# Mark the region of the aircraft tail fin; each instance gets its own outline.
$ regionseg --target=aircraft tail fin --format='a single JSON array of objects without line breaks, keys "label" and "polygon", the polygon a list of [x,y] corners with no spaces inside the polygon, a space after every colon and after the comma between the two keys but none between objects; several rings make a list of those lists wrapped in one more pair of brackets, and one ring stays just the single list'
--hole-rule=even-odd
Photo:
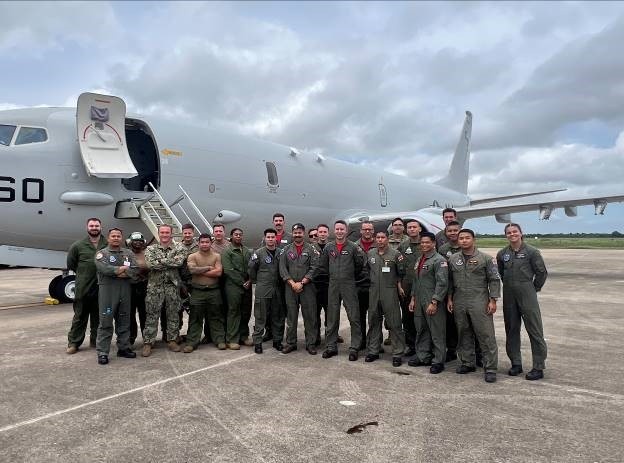
[{"label": "aircraft tail fin", "polygon": [[463,194],[467,194],[469,172],[470,146],[472,127],[472,113],[466,110],[466,115],[462,130],[452,161],[448,174],[443,178],[436,182],[438,185],[443,186]]}]

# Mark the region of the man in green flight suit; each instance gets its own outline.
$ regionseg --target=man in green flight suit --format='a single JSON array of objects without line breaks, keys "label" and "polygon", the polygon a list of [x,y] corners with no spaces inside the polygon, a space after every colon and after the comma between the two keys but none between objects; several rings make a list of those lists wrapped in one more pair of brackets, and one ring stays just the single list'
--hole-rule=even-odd
[{"label": "man in green flight suit", "polygon": [[402,323],[407,347],[405,354],[408,358],[415,355],[416,331],[414,314],[408,308],[411,300],[412,288],[412,284],[415,277],[415,268],[421,255],[420,242],[420,237],[422,230],[422,225],[416,219],[408,219],[406,222],[408,240],[402,241],[399,245],[397,249],[403,255],[404,261],[405,274],[402,279],[401,285],[405,293],[405,297],[401,298]]},{"label": "man in green flight suit", "polygon": [[448,289],[448,264],[445,258],[435,251],[435,234],[428,232],[422,232],[420,238],[421,256],[418,260],[414,274],[409,310],[413,313],[416,330],[416,352],[414,357],[407,362],[411,366],[431,365],[430,373],[437,374],[443,371],[446,354],[446,308],[443,303]]},{"label": "man in green flight suit", "polygon": [[[459,222],[455,221],[451,221],[446,224],[444,231],[447,241],[438,248],[438,253],[444,257],[448,262],[451,256],[456,253],[461,251],[458,241],[458,237],[461,226]],[[453,312],[446,311],[446,344],[447,346],[446,363],[457,359],[457,329]],[[482,360],[481,351],[477,341],[475,341],[476,361],[476,366],[482,366]],[[445,297],[442,307],[446,308],[447,302]],[[438,242],[436,237],[436,243]]]},{"label": "man in green flight suit", "polygon": [[305,226],[299,222],[292,226],[293,242],[283,248],[280,258],[280,275],[285,284],[285,295],[287,310],[287,326],[286,345],[283,346],[282,353],[287,354],[297,350],[297,330],[299,310],[300,305],[304,323],[306,350],[312,355],[317,355],[316,344],[317,329],[316,320],[316,290],[313,283],[313,279],[317,272],[320,256],[318,250],[309,243],[304,242]]},{"label": "man in green flight suit", "polygon": [[72,244],[67,254],[67,268],[75,272],[76,276],[75,283],[75,294],[73,306],[74,313],[71,326],[68,335],[68,344],[66,352],[74,355],[84,341],[87,324],[90,318],[90,345],[95,348],[99,321],[98,296],[98,287],[94,257],[97,251],[105,247],[107,243],[101,232],[101,221],[97,218],[89,218],[86,223],[88,236]]},{"label": "man in green flight suit", "polygon": [[107,365],[113,331],[113,319],[115,326],[115,331],[117,338],[117,357],[136,358],[136,353],[131,350],[129,339],[130,335],[131,287],[131,281],[137,277],[139,270],[133,252],[126,248],[121,248],[123,240],[122,230],[113,227],[108,234],[108,245],[96,253],[95,258],[99,288],[99,303],[100,315],[96,347],[99,365]]},{"label": "man in green flight suit", "polygon": [[516,376],[522,373],[522,363],[520,329],[523,320],[531,344],[532,358],[532,369],[525,376],[527,380],[538,380],[543,378],[543,372],[547,355],[547,347],[544,337],[540,308],[537,298],[537,294],[546,282],[547,272],[543,259],[539,250],[525,243],[520,225],[511,223],[505,226],[505,234],[510,244],[498,252],[497,257],[498,267],[503,283],[503,311],[506,335],[506,351],[512,365],[508,373],[512,376]]},{"label": "man in green flight suit", "polygon": [[148,283],[146,299],[146,324],[143,333],[143,344],[142,356],[149,357],[156,339],[159,317],[164,303],[167,315],[166,336],[168,348],[174,352],[179,352],[181,348],[176,341],[179,333],[179,324],[178,311],[181,303],[179,292],[182,283],[179,270],[186,258],[186,250],[181,244],[173,242],[172,235],[172,227],[167,224],[162,224],[158,228],[159,243],[152,244],[145,250],[145,258],[146,264],[149,269]]},{"label": "man in green flight suit", "polygon": [[385,317],[385,323],[388,330],[392,348],[392,366],[399,367],[402,363],[402,356],[405,350],[404,334],[402,330],[401,315],[399,296],[404,297],[404,292],[401,286],[401,279],[404,273],[403,262],[404,258],[398,251],[389,247],[388,238],[388,232],[384,230],[376,233],[376,241],[377,247],[369,250],[368,255],[368,265],[371,283],[369,297],[369,306],[368,315],[369,319],[368,346],[368,352],[365,358],[365,362],[372,362],[379,359],[382,321]]},{"label": "man in green flight suit", "polygon": [[227,308],[226,333],[226,347],[233,350],[239,350],[241,341],[247,345],[251,345],[249,338],[249,329],[248,325],[251,314],[251,282],[248,272],[248,264],[251,257],[251,250],[242,244],[243,232],[240,228],[233,228],[230,233],[230,245],[223,253],[221,258],[225,280],[225,288]]},{"label": "man in green flight suit", "polygon": [[281,304],[283,298],[281,293],[283,285],[280,284],[279,259],[282,251],[276,248],[276,230],[269,228],[264,231],[264,241],[265,245],[254,252],[248,264],[248,271],[250,279],[255,285],[254,317],[255,321],[253,335],[253,340],[255,353],[259,354],[263,353],[262,343],[267,321],[267,313],[271,310],[274,336],[273,347],[278,350],[283,350],[282,337],[284,331],[285,311]]},{"label": "man in green flight suit", "polygon": [[452,255],[449,261],[449,291],[447,306],[448,310],[454,312],[458,333],[458,356],[461,363],[455,373],[462,374],[476,371],[474,334],[482,349],[486,382],[495,382],[498,363],[498,352],[495,335],[493,316],[497,308],[496,302],[500,295],[500,280],[496,260],[478,250],[475,244],[475,233],[469,229],[462,229],[459,233],[458,241],[462,251]]},{"label": "man in green flight suit", "polygon": [[366,256],[359,246],[346,239],[348,227],[345,221],[339,220],[334,223],[335,240],[326,245],[321,256],[321,268],[329,275],[327,323],[326,349],[321,356],[326,359],[337,355],[337,341],[340,317],[341,301],[344,305],[350,325],[351,342],[349,350],[349,361],[357,361],[358,353],[362,343],[359,307],[356,284],[356,280],[361,274],[366,262]]}]

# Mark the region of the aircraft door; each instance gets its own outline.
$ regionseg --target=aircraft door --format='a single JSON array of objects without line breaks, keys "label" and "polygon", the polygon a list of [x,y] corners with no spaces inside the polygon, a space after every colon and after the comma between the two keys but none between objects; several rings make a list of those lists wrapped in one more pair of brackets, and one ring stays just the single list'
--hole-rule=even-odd
[{"label": "aircraft door", "polygon": [[118,97],[88,93],[83,93],[78,97],[77,112],[77,131],[81,154],[87,173],[91,176],[103,178],[127,178],[136,176],[138,173],[130,157],[126,141],[125,128],[125,122],[126,106],[124,101]]}]

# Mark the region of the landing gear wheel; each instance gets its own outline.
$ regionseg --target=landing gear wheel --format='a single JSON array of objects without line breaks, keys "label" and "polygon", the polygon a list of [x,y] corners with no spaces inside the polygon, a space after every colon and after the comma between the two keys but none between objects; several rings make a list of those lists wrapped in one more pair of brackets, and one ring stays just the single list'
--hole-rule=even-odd
[{"label": "landing gear wheel", "polygon": [[62,275],[59,275],[54,278],[53,278],[49,284],[48,290],[49,292],[50,297],[54,298],[55,299],[60,300],[59,285],[59,284],[63,277]]},{"label": "landing gear wheel", "polygon": [[57,291],[59,296],[61,296],[56,298],[62,303],[69,303],[74,301],[75,295],[75,275],[68,275],[62,278],[57,284]]}]

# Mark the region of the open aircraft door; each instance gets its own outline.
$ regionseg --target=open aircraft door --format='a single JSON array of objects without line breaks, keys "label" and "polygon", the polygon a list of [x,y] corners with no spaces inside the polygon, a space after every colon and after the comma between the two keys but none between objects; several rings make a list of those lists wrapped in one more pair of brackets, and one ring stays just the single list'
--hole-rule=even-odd
[{"label": "open aircraft door", "polygon": [[129,155],[125,133],[125,124],[126,106],[124,101],[118,97],[88,93],[83,93],[78,97],[77,112],[77,125],[78,139],[82,158],[88,174],[100,178],[128,178],[136,176],[138,173]]}]

